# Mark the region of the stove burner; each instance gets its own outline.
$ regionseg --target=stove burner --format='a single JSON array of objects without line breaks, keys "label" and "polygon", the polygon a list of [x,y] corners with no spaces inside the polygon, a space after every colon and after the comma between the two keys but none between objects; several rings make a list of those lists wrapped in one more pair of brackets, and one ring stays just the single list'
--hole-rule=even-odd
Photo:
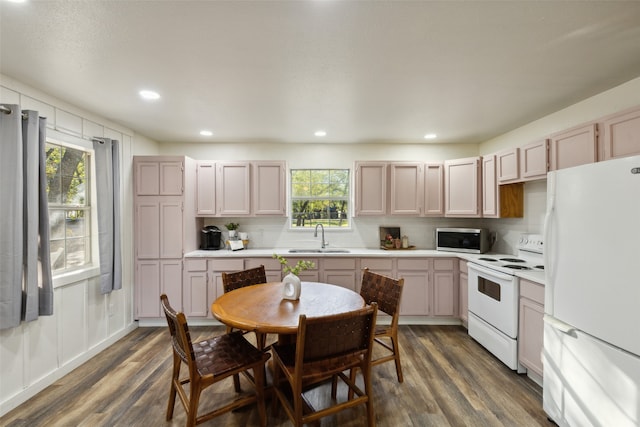
[{"label": "stove burner", "polygon": [[526,266],[518,265],[505,265],[502,267],[507,268],[519,270],[530,270],[531,268]]},{"label": "stove burner", "polygon": [[483,257],[477,259],[483,261],[497,262],[497,260],[493,258]]},{"label": "stove burner", "polygon": [[525,261],[521,259],[515,258],[502,258],[499,260],[507,262],[521,263],[524,263]]}]

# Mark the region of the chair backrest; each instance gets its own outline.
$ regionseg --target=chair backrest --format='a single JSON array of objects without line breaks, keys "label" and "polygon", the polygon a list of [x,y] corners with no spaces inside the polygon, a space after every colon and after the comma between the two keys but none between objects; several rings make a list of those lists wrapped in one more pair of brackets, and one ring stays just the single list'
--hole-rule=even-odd
[{"label": "chair backrest", "polygon": [[375,333],[375,325],[377,310],[376,303],[355,311],[333,315],[308,318],[304,315],[300,315],[298,330],[296,350],[296,367],[306,363],[352,355],[362,354],[367,360],[371,360],[371,349]]},{"label": "chair backrest", "polygon": [[168,323],[169,330],[171,335],[172,345],[175,353],[188,365],[190,370],[192,369],[192,364],[195,360],[195,355],[186,318],[182,312],[176,312],[171,306],[165,293],[160,296],[161,301],[161,305]]},{"label": "chair backrest", "polygon": [[368,305],[376,301],[379,310],[389,315],[397,318],[396,313],[398,315],[404,282],[403,278],[397,279],[371,272],[368,268],[364,268],[361,286],[360,294]]},{"label": "chair backrest", "polygon": [[223,288],[225,293],[243,287],[257,284],[266,283],[266,275],[264,265],[261,265],[257,267],[245,270],[231,273],[222,273]]}]

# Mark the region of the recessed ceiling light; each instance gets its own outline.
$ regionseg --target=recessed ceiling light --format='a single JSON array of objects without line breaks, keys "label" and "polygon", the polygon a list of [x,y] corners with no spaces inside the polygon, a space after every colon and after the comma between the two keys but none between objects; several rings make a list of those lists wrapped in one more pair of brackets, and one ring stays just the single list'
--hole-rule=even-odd
[{"label": "recessed ceiling light", "polygon": [[212,136],[213,134],[213,132],[208,130],[201,130],[200,133],[200,135],[205,136]]},{"label": "recessed ceiling light", "polygon": [[433,133],[429,133],[424,135],[424,139],[434,139],[438,136],[437,135]]},{"label": "recessed ceiling light", "polygon": [[139,91],[139,94],[143,99],[148,100],[156,100],[160,98],[160,96],[157,92],[149,90],[143,90]]},{"label": "recessed ceiling light", "polygon": [[317,137],[322,137],[326,136],[327,132],[323,130],[319,130],[314,133],[314,135]]}]

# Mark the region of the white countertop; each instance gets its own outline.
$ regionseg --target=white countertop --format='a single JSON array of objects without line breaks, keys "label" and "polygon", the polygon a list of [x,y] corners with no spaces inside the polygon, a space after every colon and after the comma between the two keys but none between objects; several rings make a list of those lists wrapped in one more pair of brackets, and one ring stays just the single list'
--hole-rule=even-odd
[{"label": "white countertop", "polygon": [[[484,254],[474,254],[423,249],[391,250],[359,248],[334,248],[330,247],[326,249],[341,249],[348,250],[348,253],[290,253],[289,248],[267,249],[253,249],[253,248],[234,251],[224,249],[211,251],[212,250],[198,250],[186,253],[184,258],[216,258],[237,257],[241,258],[258,257],[271,257],[274,253],[279,255],[291,257],[404,257],[455,257],[472,262],[476,257],[491,255],[490,253]],[[543,271],[521,270],[515,272],[515,276],[541,284],[545,284],[545,274]]]}]

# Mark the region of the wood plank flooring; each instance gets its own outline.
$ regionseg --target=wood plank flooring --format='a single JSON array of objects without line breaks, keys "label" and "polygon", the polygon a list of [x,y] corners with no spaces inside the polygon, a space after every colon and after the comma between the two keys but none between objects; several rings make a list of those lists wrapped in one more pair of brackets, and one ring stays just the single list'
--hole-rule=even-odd
[{"label": "wood plank flooring", "polygon": [[[393,362],[373,367],[373,379],[377,427],[410,426],[422,427],[429,426],[553,426],[542,409],[541,388],[531,380],[510,370],[467,335],[466,330],[458,326],[400,326],[400,342],[405,382],[397,383]],[[120,341],[0,419],[0,426],[184,426],[185,418],[181,405],[177,401],[173,421],[165,421],[171,369],[171,352],[167,328],[138,328]],[[253,406],[215,419],[202,425],[238,427],[258,425],[257,412]],[[323,419],[321,426],[361,426],[366,425],[363,406]],[[221,399],[233,399],[233,383],[229,380],[204,391],[200,408],[205,409]],[[222,327],[195,327],[190,329],[194,340],[225,332]],[[268,403],[268,424],[272,426],[291,426],[282,409],[275,418]],[[321,389],[309,398],[320,405],[329,393],[329,389]]]}]

